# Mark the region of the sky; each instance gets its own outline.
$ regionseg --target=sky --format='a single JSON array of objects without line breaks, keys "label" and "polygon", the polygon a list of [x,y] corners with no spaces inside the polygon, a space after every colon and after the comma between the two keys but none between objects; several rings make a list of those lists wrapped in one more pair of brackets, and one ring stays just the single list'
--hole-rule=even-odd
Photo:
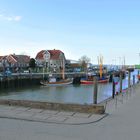
[{"label": "sky", "polygon": [[64,52],[67,59],[77,60],[85,55],[91,59],[91,62],[95,64],[98,63],[97,58],[98,56],[103,55],[103,64],[123,64],[124,58],[126,64],[140,64],[140,1],[138,0],[73,0],[0,0],[0,56],[4,55],[13,54],[24,54],[29,55],[34,58],[39,51],[43,50],[58,49]]}]

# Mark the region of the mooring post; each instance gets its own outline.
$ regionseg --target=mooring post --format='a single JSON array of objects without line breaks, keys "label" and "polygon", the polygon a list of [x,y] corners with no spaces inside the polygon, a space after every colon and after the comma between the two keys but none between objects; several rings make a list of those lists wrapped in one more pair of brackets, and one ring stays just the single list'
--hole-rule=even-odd
[{"label": "mooring post", "polygon": [[120,93],[122,93],[122,72],[120,72]]},{"label": "mooring post", "polygon": [[112,86],[113,84],[112,93],[112,97],[114,100],[115,94],[115,82],[113,80],[112,84],[113,82]]},{"label": "mooring post", "polygon": [[137,80],[138,84],[140,80],[139,75],[139,69],[137,72],[137,76],[138,82]]},{"label": "mooring post", "polygon": [[131,81],[131,73],[132,72],[128,71],[128,88],[132,87],[131,86],[130,79]]},{"label": "mooring post", "polygon": [[96,77],[95,76],[93,82],[94,92],[94,96],[93,94],[94,100],[93,98],[94,104],[97,104],[97,99],[98,87],[98,82]]},{"label": "mooring post", "polygon": [[114,78],[114,74],[113,74],[112,87],[112,96],[113,100],[115,96],[115,83]]},{"label": "mooring post", "polygon": [[133,87],[135,84],[135,75],[133,75]]}]

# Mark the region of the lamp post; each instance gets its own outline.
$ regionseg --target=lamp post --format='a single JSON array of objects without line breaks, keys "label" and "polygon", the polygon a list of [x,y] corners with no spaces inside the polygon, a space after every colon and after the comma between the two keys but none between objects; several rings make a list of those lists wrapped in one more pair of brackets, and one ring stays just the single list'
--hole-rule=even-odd
[{"label": "lamp post", "polygon": [[139,54],[139,66],[140,64],[140,52]]},{"label": "lamp post", "polygon": [[121,67],[121,57],[119,57],[119,69],[123,69]]}]

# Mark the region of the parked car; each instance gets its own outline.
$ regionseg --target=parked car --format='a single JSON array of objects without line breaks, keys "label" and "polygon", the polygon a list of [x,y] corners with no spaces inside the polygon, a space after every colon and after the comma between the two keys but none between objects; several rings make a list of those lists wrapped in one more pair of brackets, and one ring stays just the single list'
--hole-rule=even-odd
[{"label": "parked car", "polygon": [[12,74],[10,70],[6,70],[4,74],[6,76],[11,76],[11,74]]},{"label": "parked car", "polygon": [[25,70],[22,72],[26,73],[29,73],[29,70]]}]

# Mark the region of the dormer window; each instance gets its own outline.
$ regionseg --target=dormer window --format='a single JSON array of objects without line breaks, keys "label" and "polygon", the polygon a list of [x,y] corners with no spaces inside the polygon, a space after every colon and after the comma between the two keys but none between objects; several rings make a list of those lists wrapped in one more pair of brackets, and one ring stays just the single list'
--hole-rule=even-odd
[{"label": "dormer window", "polygon": [[43,57],[47,62],[50,58],[50,54],[46,51],[43,56]]}]

